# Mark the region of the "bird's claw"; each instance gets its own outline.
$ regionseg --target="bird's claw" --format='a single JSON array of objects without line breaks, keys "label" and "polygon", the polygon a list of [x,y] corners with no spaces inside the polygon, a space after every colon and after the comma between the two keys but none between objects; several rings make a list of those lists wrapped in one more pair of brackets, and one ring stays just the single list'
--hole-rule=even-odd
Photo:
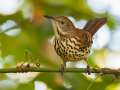
[{"label": "bird's claw", "polygon": [[61,76],[64,76],[65,66],[62,64],[60,68]]},{"label": "bird's claw", "polygon": [[62,77],[64,76],[64,72],[66,67],[66,63],[64,61],[64,64],[61,64],[60,68],[60,72]]},{"label": "bird's claw", "polygon": [[90,75],[92,71],[91,70],[89,65],[87,65],[87,67],[86,71],[88,75]]}]

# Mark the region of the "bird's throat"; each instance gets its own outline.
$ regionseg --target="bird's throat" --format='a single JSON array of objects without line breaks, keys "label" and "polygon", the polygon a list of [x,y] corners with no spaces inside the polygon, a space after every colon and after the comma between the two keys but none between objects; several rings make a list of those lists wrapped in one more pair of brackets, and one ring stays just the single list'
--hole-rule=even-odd
[{"label": "bird's throat", "polygon": [[56,37],[60,37],[61,35],[65,35],[66,32],[63,31],[55,21],[52,21],[54,29],[54,32]]}]

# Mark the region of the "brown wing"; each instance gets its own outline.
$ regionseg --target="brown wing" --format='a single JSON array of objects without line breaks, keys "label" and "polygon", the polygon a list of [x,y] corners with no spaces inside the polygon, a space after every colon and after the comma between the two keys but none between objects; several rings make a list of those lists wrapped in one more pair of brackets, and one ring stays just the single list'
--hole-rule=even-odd
[{"label": "brown wing", "polygon": [[84,32],[84,34],[82,34],[82,38],[81,43],[82,41],[82,47],[91,47],[92,42],[92,38],[89,32]]},{"label": "brown wing", "polygon": [[89,20],[83,29],[84,30],[88,31],[91,35],[92,36],[96,33],[99,28],[106,23],[107,19],[108,18],[94,18],[96,19]]},{"label": "brown wing", "polygon": [[79,43],[80,47],[87,47],[91,46],[92,42],[92,38],[89,32],[87,32],[83,30],[77,29],[76,27],[76,31],[75,29],[74,33],[72,33],[72,37],[74,37],[77,41]]}]

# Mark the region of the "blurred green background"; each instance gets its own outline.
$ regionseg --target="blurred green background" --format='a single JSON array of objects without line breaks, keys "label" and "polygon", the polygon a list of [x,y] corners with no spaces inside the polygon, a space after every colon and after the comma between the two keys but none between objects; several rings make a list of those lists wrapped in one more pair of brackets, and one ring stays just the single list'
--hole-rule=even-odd
[{"label": "blurred green background", "polygon": [[[15,67],[17,63],[24,62],[36,63],[40,63],[42,67],[55,68],[59,68],[61,61],[54,51],[51,45],[49,44],[50,40],[54,34],[52,25],[50,21],[43,18],[43,15],[54,15],[52,16],[59,15],[66,16],[71,19],[75,26],[82,29],[88,20],[97,17],[107,17],[108,21],[96,34],[93,39],[94,39],[94,43],[92,47],[91,53],[88,59],[88,63],[93,67],[98,67],[119,68],[120,66],[120,28],[120,14],[119,10],[120,10],[119,0],[0,0],[0,68],[6,68]],[[95,81],[96,74],[89,75],[77,73],[66,73],[63,81],[59,73],[24,73],[10,74],[4,73],[6,74],[0,74],[0,90],[120,90],[120,81],[115,79],[114,75],[106,75],[98,77]],[[69,63],[68,62],[68,66],[78,68],[87,66],[82,62],[78,62],[73,64]],[[28,57],[25,56],[25,52],[28,52]]]}]

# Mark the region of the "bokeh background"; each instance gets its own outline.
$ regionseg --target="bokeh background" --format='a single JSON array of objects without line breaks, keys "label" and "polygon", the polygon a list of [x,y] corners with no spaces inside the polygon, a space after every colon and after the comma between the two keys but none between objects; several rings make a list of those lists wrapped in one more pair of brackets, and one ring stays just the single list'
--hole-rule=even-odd
[{"label": "bokeh background", "polygon": [[[52,16],[59,15],[66,16],[70,18],[76,27],[83,28],[88,20],[97,17],[107,17],[108,21],[105,25],[101,27],[94,37],[94,42],[92,48],[91,53],[88,59],[88,63],[93,67],[97,67],[100,68],[104,67],[113,68],[120,68],[120,11],[120,0],[0,0],[0,68],[6,68],[15,67],[17,63],[24,62],[36,63],[40,63],[41,67],[54,68],[59,68],[61,61],[54,51],[51,45],[49,44],[50,40],[54,34],[51,22],[43,17],[43,15],[54,15]],[[5,73],[0,75],[0,90],[120,90],[120,80],[115,78],[113,75],[107,75],[101,76],[95,79],[97,75],[93,74],[89,76],[85,74],[75,73],[65,73],[64,82],[59,73],[23,73],[9,74]],[[83,62],[78,62],[73,64],[68,64],[68,67],[74,67],[78,68],[87,66]],[[26,57],[26,52],[28,53]]]}]

